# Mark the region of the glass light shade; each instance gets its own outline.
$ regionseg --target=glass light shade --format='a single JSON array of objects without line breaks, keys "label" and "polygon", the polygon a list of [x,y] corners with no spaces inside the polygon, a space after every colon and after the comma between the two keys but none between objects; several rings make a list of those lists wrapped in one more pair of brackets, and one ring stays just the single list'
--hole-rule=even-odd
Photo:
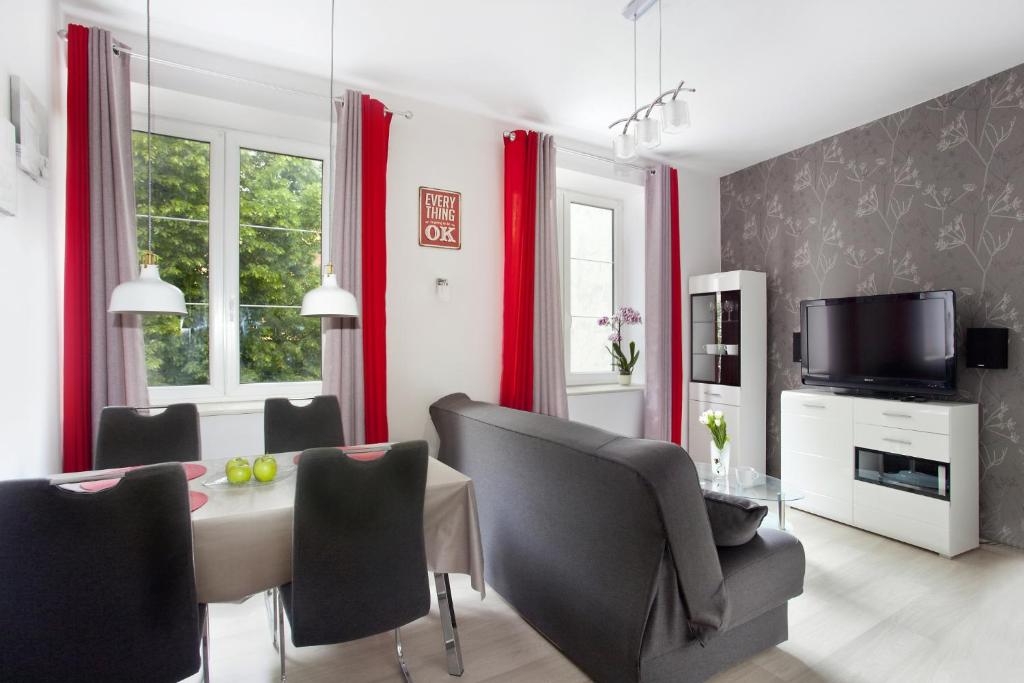
[{"label": "glass light shade", "polygon": [[186,315],[185,301],[182,291],[173,285],[160,279],[158,264],[144,264],[137,279],[120,283],[112,292],[108,311],[112,313],[150,315],[161,314]]},{"label": "glass light shade", "polygon": [[613,150],[614,156],[617,160],[624,161],[632,160],[637,157],[636,140],[633,135],[626,133],[622,133],[613,138]]},{"label": "glass light shade", "polygon": [[664,102],[661,108],[665,131],[671,133],[679,132],[690,127],[691,123],[689,106],[687,101],[680,99],[675,99]]},{"label": "glass light shade", "polygon": [[324,276],[322,285],[308,292],[304,295],[300,312],[302,316],[313,317],[355,317],[359,314],[356,299],[352,293],[339,287],[335,274],[328,274]]},{"label": "glass light shade", "polygon": [[661,122],[656,118],[647,118],[636,120],[636,134],[638,143],[645,148],[653,148],[661,145]]}]

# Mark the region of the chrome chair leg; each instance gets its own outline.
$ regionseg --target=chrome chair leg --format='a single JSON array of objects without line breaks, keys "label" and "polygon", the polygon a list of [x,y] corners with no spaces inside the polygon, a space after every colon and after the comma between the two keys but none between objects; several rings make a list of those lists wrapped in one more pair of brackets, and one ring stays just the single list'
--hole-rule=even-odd
[{"label": "chrome chair leg", "polygon": [[412,683],[412,679],[406,662],[404,656],[402,643],[401,641],[400,628],[395,628],[395,640],[396,654],[401,670],[403,676],[406,683]]},{"label": "chrome chair leg", "polygon": [[281,591],[275,588],[274,591],[274,610],[277,622],[277,635],[278,649],[280,657],[280,680],[283,683],[287,680],[285,655],[284,614],[281,602]]},{"label": "chrome chair leg", "polygon": [[201,654],[202,662],[202,679],[203,683],[209,683],[210,680],[209,665],[210,650],[209,645],[209,613],[210,607],[207,605],[204,619],[202,637],[202,650]]},{"label": "chrome chair leg", "polygon": [[277,617],[277,603],[276,598],[277,588],[265,590],[264,595],[265,609],[268,623],[272,636],[272,644],[275,650],[278,650]]},{"label": "chrome chair leg", "polygon": [[451,597],[451,592],[448,574],[444,573],[435,573],[434,578],[439,610],[442,626],[443,645],[446,652],[448,669],[450,676],[461,676],[464,670],[453,601]]}]

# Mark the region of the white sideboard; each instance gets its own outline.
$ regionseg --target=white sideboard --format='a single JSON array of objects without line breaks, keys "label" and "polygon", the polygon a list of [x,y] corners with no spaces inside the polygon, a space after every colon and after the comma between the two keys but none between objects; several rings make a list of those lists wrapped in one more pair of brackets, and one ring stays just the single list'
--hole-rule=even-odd
[{"label": "white sideboard", "polygon": [[[690,361],[687,373],[690,378],[687,425],[688,452],[694,461],[710,462],[710,432],[697,420],[704,410],[720,410],[727,421],[730,443],[730,467],[747,466],[766,472],[766,417],[767,325],[766,275],[756,271],[731,271],[689,277]],[[723,355],[719,356],[705,352],[708,344],[722,347]]]},{"label": "white sideboard", "polygon": [[[833,394],[827,391],[807,389],[781,392],[782,479],[787,483],[806,492],[806,497],[792,503],[793,507],[938,552],[948,558],[979,546],[978,404],[937,401],[920,403]],[[934,490],[914,490],[907,482],[917,484],[927,479]],[[876,471],[885,470],[884,461],[890,469],[885,477],[874,477]],[[915,470],[929,473],[920,479]]]}]

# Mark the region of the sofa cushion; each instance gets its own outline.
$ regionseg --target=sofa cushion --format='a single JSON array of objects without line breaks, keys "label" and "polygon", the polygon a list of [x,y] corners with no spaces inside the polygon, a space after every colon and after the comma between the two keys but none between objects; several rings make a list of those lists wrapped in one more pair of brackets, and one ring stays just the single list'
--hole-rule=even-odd
[{"label": "sofa cushion", "polygon": [[704,497],[715,545],[719,547],[727,547],[743,545],[753,539],[768,511],[767,507],[749,499],[711,491],[704,491]]},{"label": "sofa cushion", "polygon": [[718,548],[718,554],[724,578],[728,601],[727,628],[732,628],[769,611],[803,592],[803,581],[805,566],[804,548],[795,537],[785,532],[767,528],[760,530],[749,543],[738,546]]}]

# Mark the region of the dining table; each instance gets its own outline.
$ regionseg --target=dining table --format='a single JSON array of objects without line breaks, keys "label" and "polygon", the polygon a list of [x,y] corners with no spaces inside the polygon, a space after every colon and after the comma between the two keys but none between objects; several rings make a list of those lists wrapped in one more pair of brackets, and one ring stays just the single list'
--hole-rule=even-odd
[{"label": "dining table", "polygon": [[[204,459],[195,463],[185,463],[192,508],[193,548],[197,597],[200,603],[238,602],[292,581],[292,534],[298,453],[271,454],[277,462],[277,474],[271,482],[250,481],[234,485],[226,480],[225,469],[230,458]],[[428,569],[433,575],[442,628],[442,640],[450,675],[460,676],[463,672],[462,656],[448,574],[468,574],[472,588],[485,597],[484,564],[473,480],[431,456],[428,461],[424,506],[424,541]],[[124,470],[102,470],[51,476],[53,484],[84,491],[112,485]],[[386,444],[345,449],[351,457],[372,456],[387,448]]]}]

